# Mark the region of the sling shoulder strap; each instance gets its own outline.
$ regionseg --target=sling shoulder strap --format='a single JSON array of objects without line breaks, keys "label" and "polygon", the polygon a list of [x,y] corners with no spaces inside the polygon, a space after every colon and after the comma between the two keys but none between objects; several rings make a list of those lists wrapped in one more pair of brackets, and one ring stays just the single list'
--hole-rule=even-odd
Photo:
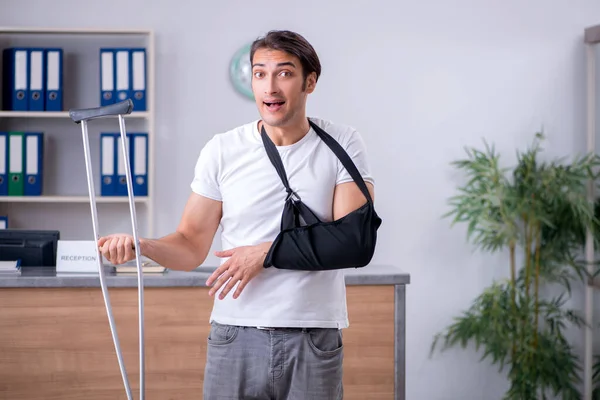
[{"label": "sling shoulder strap", "polygon": [[267,135],[263,125],[261,131],[261,135],[268,157],[275,168],[285,188],[288,195],[286,199],[286,206],[284,209],[284,215],[282,219],[282,227],[285,229],[295,226],[300,226],[299,217],[300,215],[307,224],[314,224],[320,222],[319,218],[315,215],[313,211],[303,203],[299,195],[291,189],[287,177],[281,158],[274,144]]},{"label": "sling shoulder strap", "polygon": [[[261,126],[261,137],[266,151],[269,158],[280,178],[288,194],[282,220],[282,227],[289,228],[295,219],[295,226],[300,226],[298,216],[300,214],[307,224],[312,224],[321,222],[311,209],[305,205],[298,194],[291,189],[287,177],[282,161],[276,147],[266,133],[264,126]],[[333,152],[346,169],[365,197],[368,203],[372,204],[372,198],[363,179],[351,158],[339,143],[326,132],[312,121],[308,118],[308,122],[318,135]],[[293,211],[294,216],[290,215]]]},{"label": "sling shoulder strap", "polygon": [[369,203],[372,203],[372,199],[365,182],[351,158],[339,143],[319,126],[309,119],[310,124],[323,141],[327,144],[344,166]]}]

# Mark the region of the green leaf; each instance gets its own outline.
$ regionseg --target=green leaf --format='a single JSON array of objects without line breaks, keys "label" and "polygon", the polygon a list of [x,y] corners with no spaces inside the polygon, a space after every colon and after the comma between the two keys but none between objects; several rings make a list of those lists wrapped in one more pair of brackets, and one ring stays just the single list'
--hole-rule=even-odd
[{"label": "green leaf", "polygon": [[[531,145],[523,151],[517,151],[515,166],[502,166],[496,148],[484,141],[484,149],[465,148],[466,157],[450,164],[464,174],[465,180],[448,200],[449,210],[442,216],[451,220],[451,225],[464,224],[467,228],[466,241],[483,252],[508,252],[512,245],[517,259],[510,260],[506,267],[512,280],[492,283],[443,331],[435,335],[431,350],[474,345],[481,356],[480,362],[488,362],[498,366],[500,372],[506,367],[511,386],[504,395],[504,399],[535,400],[557,396],[563,399],[579,399],[580,362],[564,334],[571,327],[581,328],[590,325],[578,312],[566,308],[574,280],[587,283],[591,276],[600,274],[600,259],[590,262],[582,258],[587,233],[591,231],[594,244],[600,248],[600,199],[588,201],[588,183],[600,177],[600,158],[592,153],[569,160],[565,157],[550,159],[543,156],[544,132],[537,132]],[[553,297],[548,297],[544,288],[555,284],[564,291]],[[599,360],[595,366],[596,397],[600,395],[600,364]]]}]

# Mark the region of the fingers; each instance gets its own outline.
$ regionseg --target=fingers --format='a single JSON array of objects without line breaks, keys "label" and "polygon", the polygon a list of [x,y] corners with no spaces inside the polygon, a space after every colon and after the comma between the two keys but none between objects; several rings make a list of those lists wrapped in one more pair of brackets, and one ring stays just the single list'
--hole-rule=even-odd
[{"label": "fingers", "polygon": [[236,299],[240,296],[245,287],[251,279],[263,270],[262,264],[264,250],[262,250],[262,246],[244,246],[222,251],[216,251],[215,255],[221,257],[229,257],[229,259],[216,269],[206,281],[207,286],[213,286],[209,291],[209,295],[214,296],[220,289],[219,299],[223,299],[237,286],[232,298]]},{"label": "fingers", "polygon": [[245,287],[249,280],[248,279],[244,279],[242,280],[241,280],[236,290],[233,295],[233,298],[236,299],[241,295],[241,293]]},{"label": "fingers", "polygon": [[234,286],[239,282],[242,277],[242,274],[238,272],[238,273],[233,276],[227,283],[227,284],[221,292],[219,296],[219,299],[224,299]]},{"label": "fingers", "polygon": [[133,238],[129,237],[127,237],[124,244],[125,260],[124,262],[127,261],[131,260],[135,258],[135,247],[133,242]]},{"label": "fingers", "polygon": [[98,241],[98,246],[101,247],[105,244],[108,239],[109,241],[109,238],[107,237],[101,237]]},{"label": "fingers", "polygon": [[[207,280],[206,283],[207,286],[211,286],[216,279],[221,275],[229,268],[231,262],[232,261],[228,260],[215,270]],[[227,250],[220,251],[216,251],[215,254],[218,257],[232,257],[236,250],[235,248]]]},{"label": "fingers", "polygon": [[116,258],[116,264],[121,264],[129,261],[135,258],[135,254],[132,249],[134,248],[133,243],[133,239],[129,236],[121,236],[118,241],[116,248],[117,255]]},{"label": "fingers", "polygon": [[235,250],[236,249],[228,249],[230,250],[216,251],[215,254],[218,257],[230,257],[234,254]]},{"label": "fingers", "polygon": [[221,286],[229,280],[233,274],[232,272],[228,270],[219,277],[209,292],[209,295],[212,296],[219,290]]},{"label": "fingers", "polygon": [[115,264],[118,262],[117,257],[117,256],[118,236],[117,238],[113,238],[109,244],[109,248],[108,250],[111,262]]},{"label": "fingers", "polygon": [[115,257],[118,263],[122,263],[124,259],[124,255],[125,251],[124,249],[125,241],[125,237],[122,236],[118,238],[117,243],[115,247],[115,251],[116,255]]},{"label": "fingers", "polygon": [[231,264],[229,260],[223,264],[215,270],[207,280],[206,283],[207,286],[211,286],[215,280],[227,270]]},{"label": "fingers", "polygon": [[103,237],[98,240],[98,244],[102,255],[112,264],[117,265],[124,263],[133,259],[135,255],[132,237],[129,235],[110,235],[112,236]]}]

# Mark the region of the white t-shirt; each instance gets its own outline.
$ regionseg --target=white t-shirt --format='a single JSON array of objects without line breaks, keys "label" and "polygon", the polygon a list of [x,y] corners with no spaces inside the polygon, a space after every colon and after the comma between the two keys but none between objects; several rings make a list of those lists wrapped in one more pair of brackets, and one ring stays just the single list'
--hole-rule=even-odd
[{"label": "white t-shirt", "polygon": [[[256,120],[211,138],[199,155],[191,188],[196,193],[222,202],[221,238],[223,249],[252,245],[275,240],[280,230],[283,209],[287,193],[283,184],[265,151]],[[210,319],[223,324],[274,327],[327,327],[344,328],[348,326],[344,270],[322,271],[306,271],[284,270],[271,267],[263,270],[249,282],[238,299],[233,299],[234,289],[222,301],[216,297]],[[311,127],[304,137],[292,145],[277,147],[285,169],[291,189],[298,193],[304,203],[323,221],[331,221],[334,190],[337,184],[353,180],[334,153],[320,138]],[[310,119],[340,143],[352,159],[365,181],[374,182],[368,165],[366,151],[361,135],[353,128],[316,118]]]}]

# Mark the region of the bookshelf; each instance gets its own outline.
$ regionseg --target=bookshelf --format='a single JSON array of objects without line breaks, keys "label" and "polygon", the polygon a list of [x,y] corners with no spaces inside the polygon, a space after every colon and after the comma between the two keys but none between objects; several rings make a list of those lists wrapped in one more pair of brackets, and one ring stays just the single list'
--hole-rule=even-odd
[{"label": "bookshelf", "polygon": [[[26,111],[0,111],[0,118],[69,118],[68,111],[58,112],[54,112],[50,111],[46,112]],[[124,116],[127,119],[145,119],[149,118],[150,114],[149,112],[137,112],[137,113]]]},{"label": "bookshelf", "polygon": [[[46,195],[42,196],[0,196],[0,203],[9,203],[11,202],[20,203],[89,203],[89,196],[61,196]],[[128,197],[122,196],[97,196],[96,202],[103,203],[128,203]],[[148,197],[138,197],[135,197],[135,203],[148,203]]]},{"label": "bookshelf", "polygon": [[[597,153],[596,142],[598,116],[600,112],[597,107],[600,90],[598,75],[600,63],[600,24],[584,28],[584,38],[586,69],[585,85],[586,91],[586,119],[587,153]],[[594,290],[600,288],[600,281],[597,279],[588,283],[585,288],[584,299],[584,317],[588,324],[584,331],[583,389],[583,399],[588,400],[593,399],[594,385],[593,367],[594,361],[594,332],[597,325],[594,321]],[[596,251],[592,232],[588,231],[586,235],[585,256],[588,264],[587,271],[589,275],[594,274],[594,265],[596,257]],[[597,198],[597,194],[594,189],[595,184],[590,184],[587,189],[590,202],[594,202]]]},{"label": "bookshelf", "polygon": [[[55,229],[61,231],[61,240],[93,240],[93,234],[81,131],[81,127],[70,119],[68,110],[72,108],[100,107],[100,48],[146,48],[146,111],[134,111],[125,117],[127,133],[144,132],[148,134],[147,173],[148,196],[135,196],[135,203],[140,237],[153,237],[155,228],[154,215],[155,173],[155,42],[153,30],[140,29],[7,27],[0,27],[0,48],[17,47],[57,47],[63,49],[63,104],[62,111],[10,111],[0,102],[0,132],[20,131],[25,132],[44,132],[43,193],[39,196],[0,196],[0,215],[8,215],[10,228],[23,229]],[[88,131],[98,212],[99,234],[104,235],[117,232],[132,233],[128,196],[101,196],[100,133],[105,132],[119,133],[119,124],[117,118],[88,121]],[[120,138],[117,151],[121,152]],[[0,77],[3,66],[0,62]]]}]

